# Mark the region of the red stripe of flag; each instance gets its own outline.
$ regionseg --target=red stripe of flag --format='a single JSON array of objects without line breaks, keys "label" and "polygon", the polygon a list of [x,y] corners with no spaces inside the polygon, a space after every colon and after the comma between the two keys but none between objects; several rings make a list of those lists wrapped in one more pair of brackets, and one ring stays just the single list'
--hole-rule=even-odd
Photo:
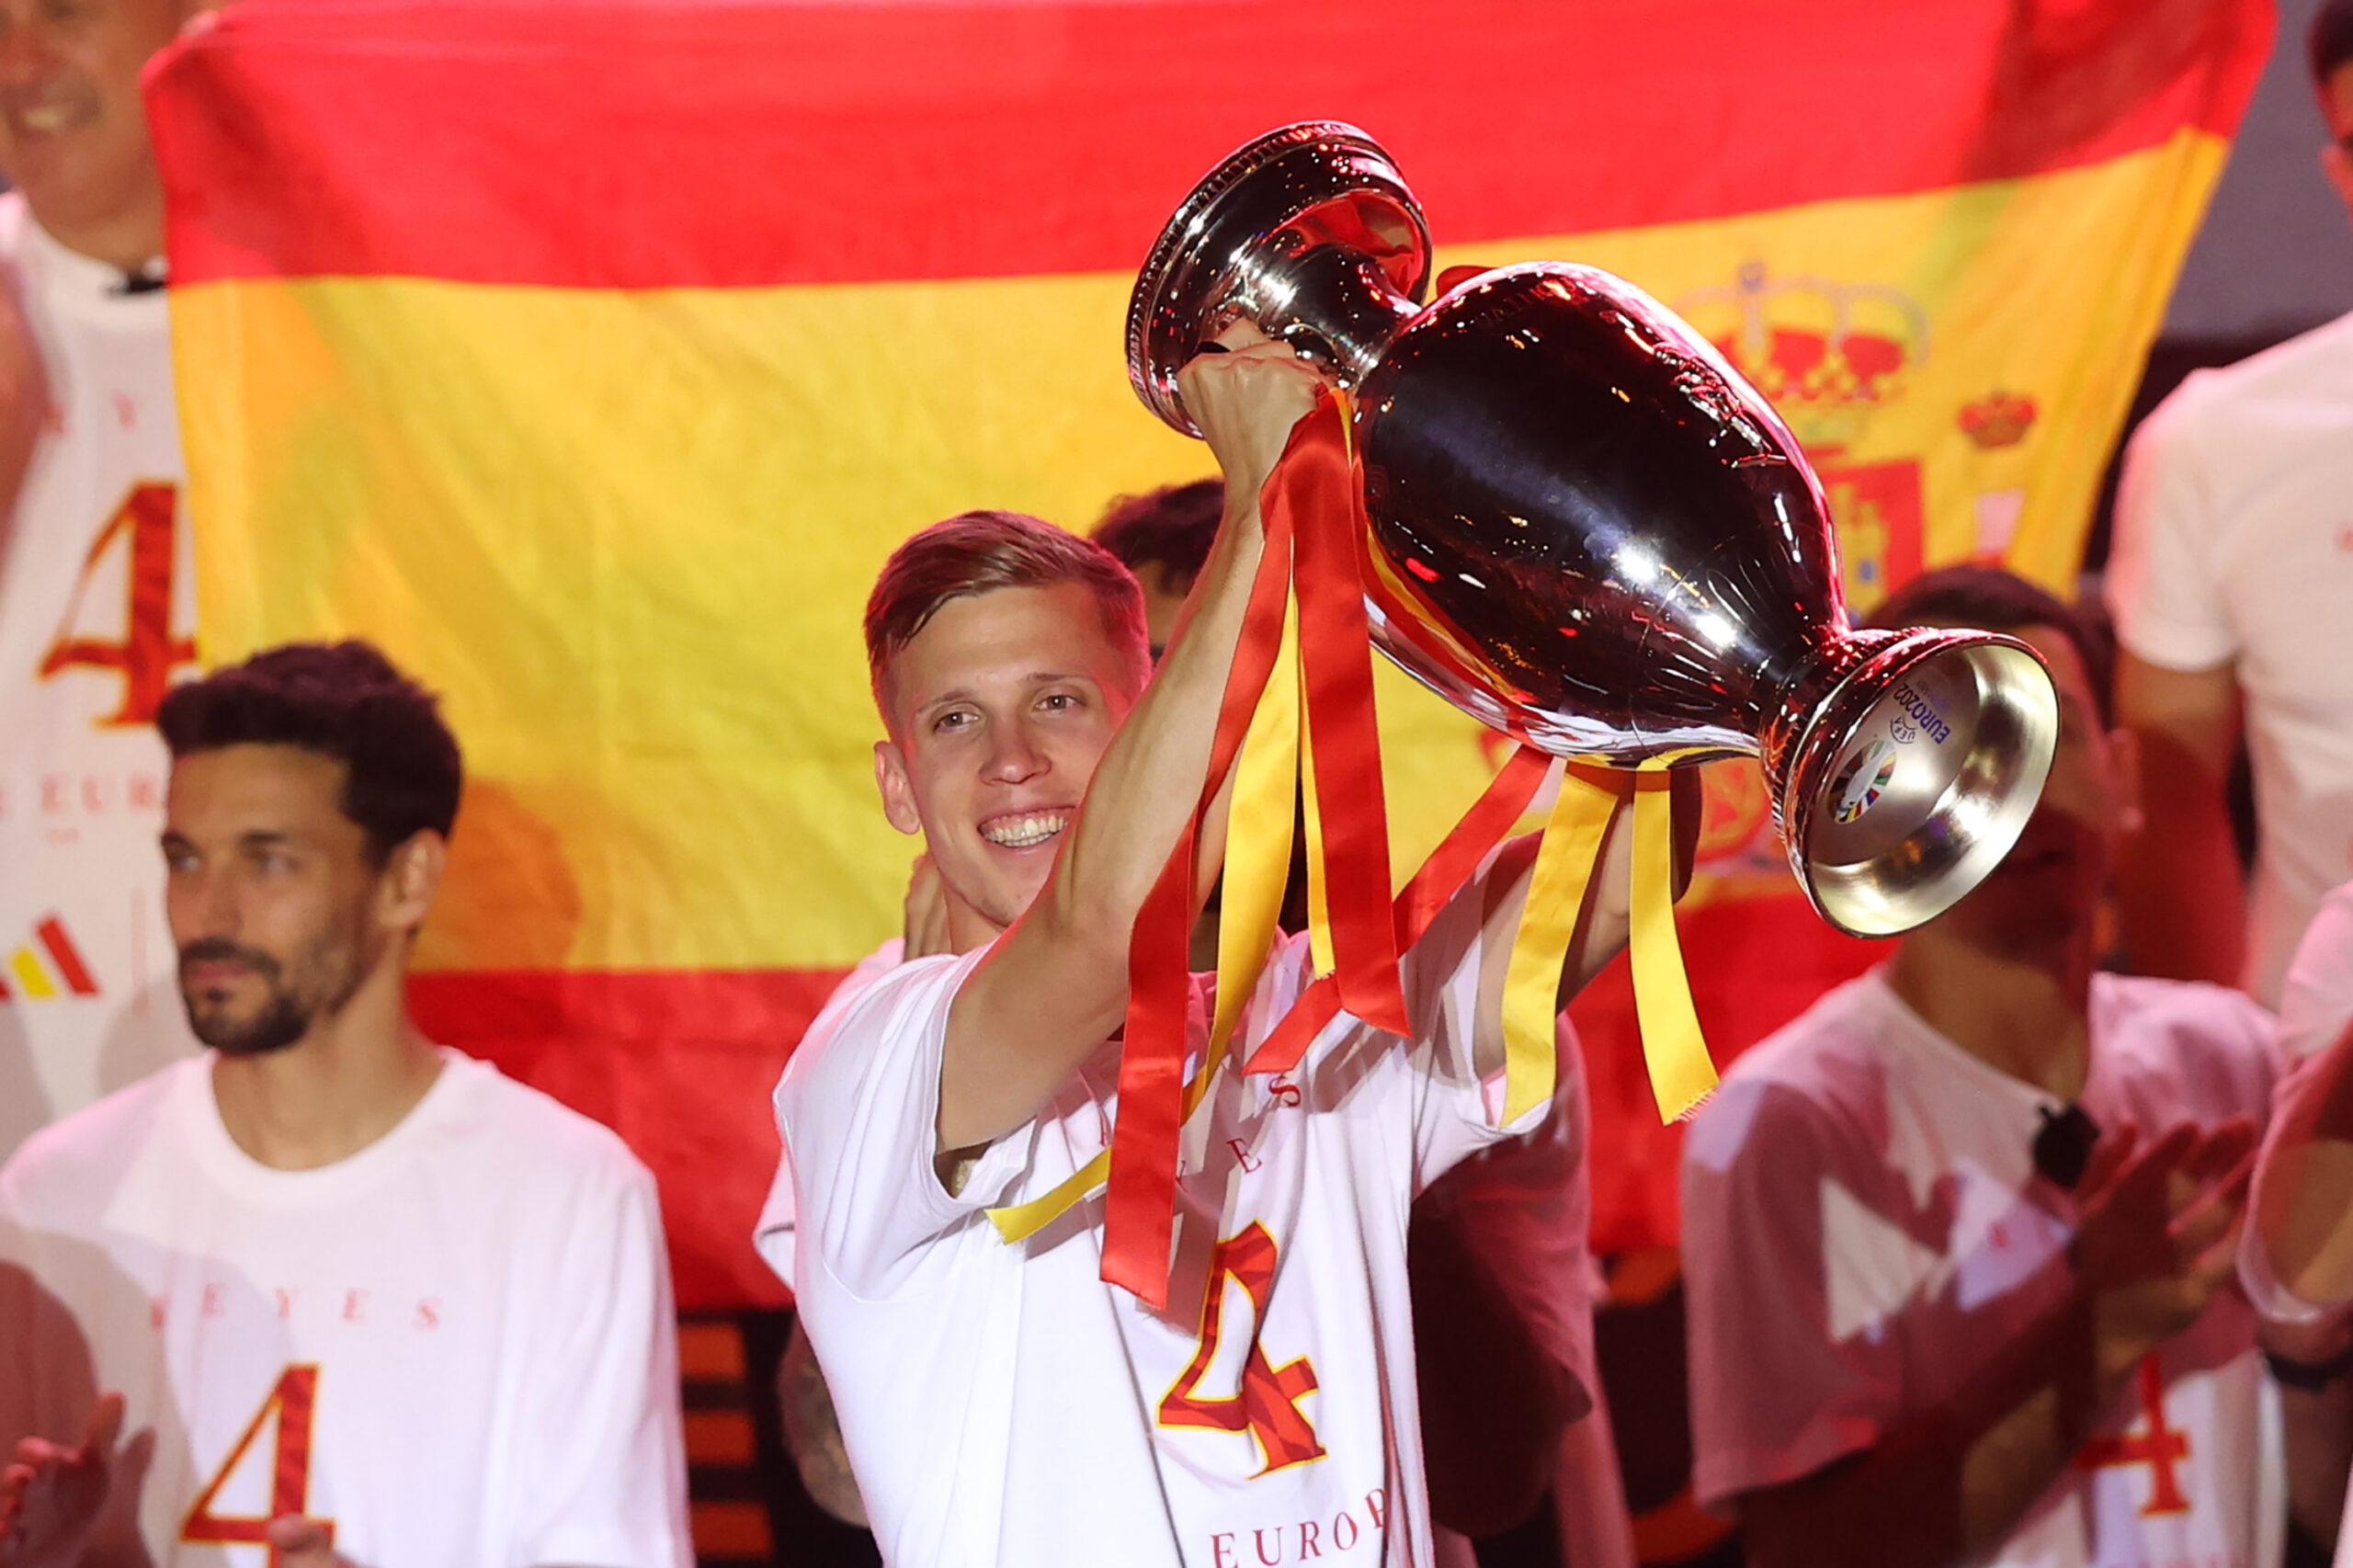
[{"label": "red stripe of flag", "polygon": [[787,1293],[751,1248],[750,1237],[781,1153],[770,1109],[771,1092],[794,1046],[841,978],[839,971],[514,971],[417,973],[408,983],[411,1009],[427,1036],[493,1062],[503,1071],[618,1131],[659,1182],[678,1300],[688,1309],[783,1301]]},{"label": "red stripe of flag", "polygon": [[72,941],[61,920],[52,914],[36,927],[36,934],[56,966],[70,993],[79,996],[96,996],[100,993],[97,981]]},{"label": "red stripe of flag", "polygon": [[1137,265],[1178,199],[1217,157],[1257,132],[1300,118],[1351,119],[1391,146],[1427,206],[1433,233],[1452,243],[1668,222],[2076,167],[2157,143],[2183,126],[2234,130],[2267,53],[2271,8],[2262,0],[1821,0],[1795,8],[1736,0],[1461,0],[1434,14],[1416,0],[1042,0],[678,6],[666,0],[249,0],[210,17],[150,71],[149,106],[170,195],[175,281],[258,276],[385,275],[573,287],[744,286],[1128,270]]}]

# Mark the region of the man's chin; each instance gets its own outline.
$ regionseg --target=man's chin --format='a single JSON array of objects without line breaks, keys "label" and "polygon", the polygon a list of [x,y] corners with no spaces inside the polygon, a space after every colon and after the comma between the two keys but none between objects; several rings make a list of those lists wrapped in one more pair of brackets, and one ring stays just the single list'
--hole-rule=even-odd
[{"label": "man's chin", "polygon": [[253,1017],[234,1017],[216,1009],[200,1009],[191,1005],[188,1010],[192,1032],[202,1045],[224,1057],[245,1058],[264,1056],[285,1051],[298,1042],[308,1030],[308,1021],[274,1008]]}]

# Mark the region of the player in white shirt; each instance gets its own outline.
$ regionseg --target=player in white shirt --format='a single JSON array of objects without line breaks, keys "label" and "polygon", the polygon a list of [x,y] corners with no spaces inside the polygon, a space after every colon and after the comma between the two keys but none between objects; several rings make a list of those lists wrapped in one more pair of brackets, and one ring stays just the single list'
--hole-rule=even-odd
[{"label": "player in white shirt", "polygon": [[167,759],[151,722],[167,683],[194,671],[196,647],[191,551],[162,271],[163,199],[138,89],[140,67],[174,35],[186,9],[177,0],[79,0],[71,6],[5,0],[8,48],[0,56],[0,170],[15,188],[0,198],[0,1159],[35,1127],[194,1049],[171,991],[171,948],[152,875]]},{"label": "player in white shirt", "polygon": [[2097,693],[2105,646],[2075,612],[2005,573],[1962,567],[1919,579],[1881,608],[1888,621],[2007,628],[2034,644],[2051,666],[2062,702],[2061,737],[2043,801],[2004,864],[1953,910],[1904,937],[1890,963],[1840,987],[1734,1064],[1685,1141],[1683,1209],[1697,1497],[1737,1516],[1757,1568],[1910,1568],[1989,1562],[2036,1568],[2274,1568],[2285,1517],[2279,1417],[2246,1303],[2227,1288],[2251,1150],[2278,1073],[2268,1016],[2235,991],[2096,973],[2095,922],[2115,840],[2135,825],[2130,737],[2107,733]]},{"label": "player in white shirt", "polygon": [[[1088,1201],[1019,1244],[1003,1242],[983,1210],[1041,1196],[1104,1148],[1110,1131],[1131,929],[1204,783],[1215,713],[1261,545],[1256,497],[1314,383],[1288,349],[1254,345],[1188,368],[1186,397],[1229,479],[1227,517],[1181,630],[1151,684],[1133,579],[1094,548],[1031,520],[980,514],[927,529],[895,554],[869,606],[869,648],[890,737],[877,747],[886,814],[904,831],[921,830],[947,888],[954,953],[904,963],[826,1008],[796,1053],[776,1095],[800,1224],[791,1275],[885,1561],[904,1566],[1122,1562],[1137,1566],[1430,1562],[1404,1259],[1414,1193],[1468,1153],[1520,1129],[1495,1125],[1502,1055],[1496,998],[1533,846],[1515,845],[1438,918],[1404,965],[1412,1041],[1341,1019],[1324,1031],[1296,1072],[1266,1078],[1222,1073],[1184,1142],[1170,1311],[1161,1314],[1100,1280],[1101,1205]],[[1563,983],[1569,991],[1624,938],[1624,833],[1616,833]],[[1306,955],[1296,940],[1284,944],[1241,1028],[1245,1051],[1303,984]],[[1206,981],[1195,983],[1191,1044],[1204,1042]]]},{"label": "player in white shirt", "polygon": [[[2241,984],[2268,1005],[2276,1003],[2282,972],[2323,892],[2353,874],[2353,519],[2343,501],[2353,483],[2353,316],[2344,317],[2228,369],[2195,373],[2142,425],[2126,454],[2107,585],[2123,652],[2117,687],[2120,714],[2144,746],[2150,830],[2120,867],[2119,886],[2131,960],[2139,971]],[[2336,191],[2353,210],[2353,0],[2326,0],[2312,25],[2310,61],[2330,140],[2320,163]],[[2243,889],[2225,801],[2225,783],[2243,724],[2255,781],[2258,845],[2252,889]]]},{"label": "player in white shirt", "polygon": [[[1519,1524],[1552,1493],[1563,1568],[1631,1568],[1635,1552],[1596,1358],[1592,1314],[1605,1287],[1588,1248],[1591,1205],[1586,1157],[1590,1123],[1582,1052],[1566,1017],[1557,1020],[1557,1087],[1552,1114],[1532,1131],[1483,1150],[1456,1166],[1415,1200],[1408,1247],[1424,1432],[1439,1568],[1473,1562],[1470,1535],[1488,1535]],[[1137,575],[1154,660],[1158,661],[1213,541],[1223,502],[1223,483],[1211,478],[1118,499],[1089,534]],[[923,930],[936,925],[938,876],[923,862],[906,902],[910,951],[948,951],[945,937],[926,942]],[[1214,968],[1218,923],[1215,891],[1192,939],[1195,967]],[[1304,889],[1304,865],[1294,864],[1294,888]]]},{"label": "player in white shirt", "polygon": [[0,1172],[0,1443],[16,1450],[0,1485],[0,1562],[20,1568],[133,1562],[233,1568],[474,1564],[679,1568],[688,1561],[675,1327],[655,1193],[650,1177],[608,1131],[422,1037],[405,1016],[402,991],[414,940],[439,883],[460,787],[460,756],[429,699],[364,643],[282,647],[172,693],[160,716],[174,757],[164,835],[167,903],[187,1010],[208,1056],[174,1064],[35,1135]]}]

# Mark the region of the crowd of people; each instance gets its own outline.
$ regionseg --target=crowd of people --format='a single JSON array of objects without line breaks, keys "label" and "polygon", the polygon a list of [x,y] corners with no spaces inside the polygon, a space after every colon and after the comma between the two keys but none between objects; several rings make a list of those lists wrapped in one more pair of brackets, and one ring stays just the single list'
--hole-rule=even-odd
[{"label": "crowd of people", "polygon": [[[185,18],[179,0],[0,0],[0,929],[35,931],[46,955],[1,976],[0,1568],[136,1563],[642,1568],[691,1562],[675,1312],[654,1180],[611,1131],[419,1032],[404,985],[461,824],[462,749],[426,690],[367,643],[293,643],[199,675],[155,176],[137,75]],[[1584,1073],[1564,1016],[1552,1098],[1506,1120],[1501,999],[1535,845],[1506,843],[1438,912],[1402,960],[1403,1029],[1337,1015],[1283,1074],[1212,1071],[1184,1128],[1166,1303],[1105,1283],[1099,1199],[1012,1230],[1110,1148],[1136,926],[1211,778],[1213,732],[1265,539],[1259,495],[1323,383],[1290,349],[1234,327],[1183,372],[1221,477],[1120,502],[1087,538],[1011,512],[968,511],[908,539],[876,581],[864,619],[882,814],[921,845],[899,934],[842,982],[775,1089],[783,1157],[754,1238],[798,1313],[777,1394],[808,1494],[904,1565],[1458,1563],[1549,1497],[1563,1564],[1628,1568],[1637,1560],[1595,1352]],[[1683,1145],[1693,1487],[1766,1567],[2255,1568],[2353,1557],[2353,544],[2333,485],[2353,446],[2353,317],[2183,387],[2129,449],[2106,614],[1984,564],[1929,571],[1877,607],[1874,622],[2005,631],[2040,653],[2059,693],[2060,735],[2039,807],[2005,861],[1962,900],[1733,1064]],[[1313,981],[1313,940],[1291,917],[1255,992],[1237,1005],[1198,971],[1188,993],[1188,1070],[1209,1067],[1216,1018],[1245,1056]],[[1626,943],[1631,822],[1615,819],[1557,981],[1562,1006]],[[2353,210],[2353,0],[2330,0],[2310,38],[2330,179]],[[2224,782],[2242,742],[2253,757],[2258,839],[2251,884],[2236,859]],[[84,993],[93,968],[129,976],[143,1006],[32,1014],[17,992]],[[1203,829],[1193,968],[1215,967],[1219,816]],[[1687,865],[1697,791],[1675,801]]]}]

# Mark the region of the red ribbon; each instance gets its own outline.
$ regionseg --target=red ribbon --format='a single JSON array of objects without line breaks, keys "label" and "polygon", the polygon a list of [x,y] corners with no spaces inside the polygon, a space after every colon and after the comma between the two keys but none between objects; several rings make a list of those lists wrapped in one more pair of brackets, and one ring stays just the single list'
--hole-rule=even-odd
[{"label": "red ribbon", "polygon": [[[1480,861],[1509,833],[1533,801],[1548,770],[1550,759],[1528,746],[1518,748],[1493,781],[1395,898],[1392,910],[1396,943],[1402,952],[1418,942],[1438,913],[1477,869]],[[1245,1064],[1245,1074],[1289,1072],[1299,1064],[1308,1045],[1341,1010],[1341,994],[1335,976],[1319,977],[1300,997]]]},{"label": "red ribbon", "polygon": [[1545,775],[1546,759],[1522,747],[1393,901],[1363,585],[1370,569],[1360,475],[1347,438],[1346,406],[1327,393],[1299,425],[1260,495],[1266,542],[1226,685],[1201,798],[1138,916],[1131,942],[1129,1000],[1108,1181],[1101,1278],[1160,1310],[1167,1303],[1185,1074],[1194,866],[1201,821],[1238,752],[1279,649],[1287,594],[1296,582],[1306,715],[1313,754],[1336,972],[1313,982],[1245,1069],[1273,1073],[1296,1065],[1307,1045],[1343,1006],[1370,1024],[1408,1034],[1398,960],[1527,808]]},{"label": "red ribbon", "polygon": [[1402,1034],[1409,1030],[1398,969],[1399,950],[1392,917],[1388,835],[1363,589],[1370,573],[1360,473],[1337,420],[1286,454],[1282,484],[1268,493],[1274,506],[1290,511],[1299,553],[1296,573],[1303,687],[1323,840],[1325,896],[1340,1003],[1367,1023]]},{"label": "red ribbon", "polygon": [[1296,471],[1313,472],[1321,484],[1331,448],[1346,452],[1343,407],[1327,393],[1294,429],[1284,454],[1261,492],[1265,542],[1225,687],[1201,797],[1136,920],[1130,949],[1130,989],[1108,1189],[1101,1278],[1161,1310],[1166,1303],[1186,1058],[1194,866],[1200,822],[1239,749],[1279,652],[1291,576],[1290,554],[1298,509],[1289,494]]}]

